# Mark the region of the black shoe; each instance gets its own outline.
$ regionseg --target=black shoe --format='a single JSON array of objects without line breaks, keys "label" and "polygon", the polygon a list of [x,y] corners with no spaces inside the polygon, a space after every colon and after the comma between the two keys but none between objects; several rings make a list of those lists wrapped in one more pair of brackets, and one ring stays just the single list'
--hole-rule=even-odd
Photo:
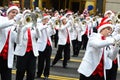
[{"label": "black shoe", "polygon": [[45,77],[44,80],[49,80],[48,77]]},{"label": "black shoe", "polygon": [[53,64],[49,67],[53,67],[54,65]]},{"label": "black shoe", "polygon": [[72,55],[72,57],[78,57],[78,55]]},{"label": "black shoe", "polygon": [[35,79],[41,78],[41,77],[37,75],[35,78],[37,78]]},{"label": "black shoe", "polygon": [[63,65],[63,68],[67,68],[67,66],[65,65]]}]

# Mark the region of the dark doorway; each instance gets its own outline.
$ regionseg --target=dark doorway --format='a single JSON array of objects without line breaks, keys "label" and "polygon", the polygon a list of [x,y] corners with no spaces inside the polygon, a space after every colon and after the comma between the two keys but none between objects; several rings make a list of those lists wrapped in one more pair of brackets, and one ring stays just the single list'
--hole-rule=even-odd
[{"label": "dark doorway", "polygon": [[60,9],[65,9],[65,0],[60,0]]},{"label": "dark doorway", "polygon": [[0,6],[3,6],[3,0],[0,1]]},{"label": "dark doorway", "polygon": [[80,10],[79,9],[80,3],[78,2],[72,2],[71,8],[72,6],[71,10],[72,8],[72,11],[76,12]]},{"label": "dark doorway", "polygon": [[34,3],[34,8],[38,7],[39,0],[35,0]]},{"label": "dark doorway", "polygon": [[24,0],[24,6],[26,9],[30,9],[30,0]]},{"label": "dark doorway", "polygon": [[[53,0],[52,2],[51,0],[52,6],[55,10],[57,10],[69,8],[69,0]],[[65,3],[66,1],[66,5]]]},{"label": "dark doorway", "polygon": [[81,1],[80,12],[81,13],[84,11],[85,7],[86,1]]},{"label": "dark doorway", "polygon": [[97,14],[102,13],[103,13],[103,0],[97,0],[96,3]]},{"label": "dark doorway", "polygon": [[52,2],[52,6],[54,9],[55,10],[59,10],[59,0],[53,0]]},{"label": "dark doorway", "polygon": [[45,8],[46,8],[46,2],[42,2],[42,7]]}]

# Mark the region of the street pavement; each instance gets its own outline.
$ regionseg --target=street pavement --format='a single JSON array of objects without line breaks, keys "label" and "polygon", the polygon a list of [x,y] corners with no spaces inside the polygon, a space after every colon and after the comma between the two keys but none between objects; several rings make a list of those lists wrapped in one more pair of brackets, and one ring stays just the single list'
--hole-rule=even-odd
[{"label": "street pavement", "polygon": [[[71,50],[71,58],[69,62],[68,63],[67,68],[63,68],[62,65],[62,60],[58,61],[58,63],[54,66],[50,68],[50,73],[49,80],[79,80],[79,73],[77,71],[78,68],[84,54],[84,50],[81,50],[78,57],[72,57],[72,48]],[[56,48],[53,48],[52,54],[51,61],[53,60],[57,50]],[[16,70],[14,65],[14,67],[12,73],[13,74],[12,77],[13,79],[11,80],[15,80]],[[118,80],[120,80],[120,70],[118,70],[117,79]],[[45,80],[43,79],[34,79],[37,80]]]}]

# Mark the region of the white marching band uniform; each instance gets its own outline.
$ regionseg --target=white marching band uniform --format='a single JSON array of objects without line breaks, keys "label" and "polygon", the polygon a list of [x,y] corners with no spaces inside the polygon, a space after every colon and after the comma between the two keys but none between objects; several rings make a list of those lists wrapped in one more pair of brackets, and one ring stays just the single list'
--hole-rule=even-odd
[{"label": "white marching band uniform", "polygon": [[13,67],[14,53],[13,55],[14,49],[14,42],[17,42],[15,40],[16,36],[12,33],[14,30],[14,26],[12,25],[16,22],[13,20],[9,20],[7,19],[9,18],[5,17],[0,16],[0,46],[1,44],[0,48],[0,52],[1,52],[4,46],[7,39],[8,33],[10,29],[9,43],[8,52],[8,68],[12,68]]},{"label": "white marching band uniform", "polygon": [[[68,22],[67,21],[66,25],[60,25],[62,26],[58,28],[58,37],[59,37],[58,41],[58,45],[65,45],[66,43],[68,34],[69,34],[70,42],[71,45],[71,38],[70,34],[71,26],[70,28],[71,24]],[[68,31],[68,32],[67,33],[67,31]]]},{"label": "white marching band uniform", "polygon": [[53,26],[49,24],[47,25],[48,24],[42,25],[44,24],[40,23],[39,24],[38,30],[41,32],[38,34],[43,34],[41,35],[43,36],[40,35],[40,38],[38,38],[37,43],[38,50],[43,51],[45,50],[47,43],[47,37],[49,40],[52,47],[52,45],[51,36],[55,34],[55,30],[51,27]]},{"label": "white marching band uniform", "polygon": [[[27,27],[23,27],[23,30],[22,28],[20,32],[21,36],[20,34],[21,38],[20,36],[21,42],[20,43],[16,45],[16,48],[14,54],[20,56],[24,56],[26,52],[27,44],[28,40],[27,42],[28,38],[27,34],[28,36],[27,31],[28,28]],[[37,28],[33,27],[33,30],[31,27],[31,40],[32,38],[31,42],[32,40],[32,45],[34,56],[38,57],[36,56],[40,55],[38,53],[37,43],[36,39],[40,37],[38,36],[41,35],[37,33],[40,33],[36,31],[38,31]]]},{"label": "white marching band uniform", "polygon": [[[89,40],[90,39],[88,43],[89,46],[87,46],[87,52],[86,52],[81,64],[79,65],[82,65],[78,68],[78,72],[83,74],[88,77],[89,76],[91,75],[96,68],[99,63],[102,56],[103,50],[104,49],[104,51],[106,50],[104,48],[101,48],[104,47],[108,45],[113,45],[114,43],[114,39],[112,38],[107,38],[106,40],[102,41],[101,40],[101,35],[99,34],[94,33],[90,36]],[[109,56],[113,61],[115,59],[116,55],[118,52],[118,47],[114,48],[115,50],[112,52],[108,52],[110,55]],[[105,59],[106,59],[108,55],[103,54],[105,55],[104,58]],[[105,53],[107,52],[105,52],[103,52]],[[106,61],[105,62],[106,64]],[[105,68],[105,65],[104,66]],[[105,72],[105,69],[104,70]]]}]

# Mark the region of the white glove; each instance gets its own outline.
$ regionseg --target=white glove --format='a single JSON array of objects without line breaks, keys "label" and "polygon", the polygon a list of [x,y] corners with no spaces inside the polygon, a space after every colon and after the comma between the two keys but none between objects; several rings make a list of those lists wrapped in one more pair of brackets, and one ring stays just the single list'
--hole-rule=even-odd
[{"label": "white glove", "polygon": [[69,20],[74,20],[73,16],[69,16]]},{"label": "white glove", "polygon": [[120,40],[116,42],[115,41],[115,46],[118,47],[120,46]]},{"label": "white glove", "polygon": [[49,20],[47,24],[47,25],[51,25],[52,27],[52,23],[53,24],[51,20]]},{"label": "white glove", "polygon": [[114,27],[116,27],[115,30],[116,28],[117,33],[120,33],[120,24],[116,24],[116,26]]},{"label": "white glove", "polygon": [[114,41],[119,41],[120,39],[120,34],[118,34],[112,37],[116,40]]},{"label": "white glove", "polygon": [[21,19],[23,15],[20,13],[18,14],[14,17],[14,19],[16,22],[20,22]]},{"label": "white glove", "polygon": [[69,25],[72,26],[72,21],[70,20],[68,20]]}]

